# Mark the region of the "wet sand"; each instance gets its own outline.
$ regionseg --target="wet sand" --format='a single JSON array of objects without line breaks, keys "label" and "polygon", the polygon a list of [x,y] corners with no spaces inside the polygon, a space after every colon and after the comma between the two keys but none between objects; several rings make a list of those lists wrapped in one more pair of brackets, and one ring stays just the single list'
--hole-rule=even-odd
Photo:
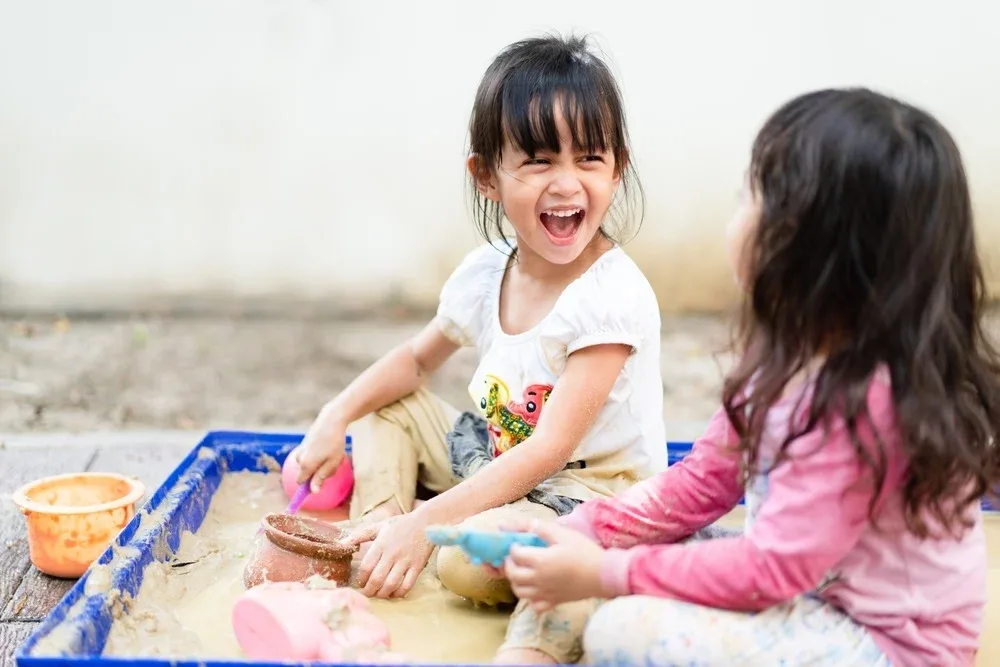
[{"label": "wet sand", "polygon": [[[172,564],[154,563],[147,567],[142,586],[136,598],[126,605],[127,612],[113,623],[104,655],[207,659],[243,658],[230,623],[232,607],[243,592],[242,573],[263,514],[282,511],[287,504],[278,475],[243,472],[225,475],[198,533],[185,535]],[[489,662],[502,641],[508,614],[487,608],[479,608],[443,589],[433,572],[433,557],[412,591],[402,600],[372,600],[373,611],[389,628],[393,650],[417,662],[455,663]],[[326,515],[306,512],[301,514],[329,520],[344,520],[346,511]]]}]

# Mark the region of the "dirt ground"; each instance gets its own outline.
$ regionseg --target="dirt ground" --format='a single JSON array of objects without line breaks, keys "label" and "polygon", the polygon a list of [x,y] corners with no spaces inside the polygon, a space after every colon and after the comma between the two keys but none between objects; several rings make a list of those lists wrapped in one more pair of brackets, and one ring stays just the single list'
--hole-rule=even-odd
[{"label": "dirt ground", "polygon": [[[264,317],[190,317],[104,318],[71,321],[63,318],[0,319],[0,432],[73,432],[142,429],[286,428],[303,429],[310,424],[320,406],[379,356],[419,328],[425,320],[380,318],[343,320]],[[716,408],[723,371],[732,360],[726,350],[729,339],[728,321],[721,317],[695,316],[663,317],[662,370],[668,437],[692,437]],[[462,350],[433,379],[432,388],[459,408],[472,405],[466,387],[475,363],[473,350]],[[1000,333],[1000,311],[994,310],[989,319],[991,331]]]},{"label": "dirt ground", "polygon": [[[342,321],[299,319],[222,317],[64,319],[60,318],[0,319],[0,432],[74,432],[137,429],[306,428],[321,405],[383,353],[418,329],[424,321],[383,319]],[[729,332],[723,319],[710,317],[665,317],[662,354],[665,395],[664,415],[668,421],[697,422],[707,420],[716,406],[722,368],[729,356],[713,354],[726,348]],[[475,363],[472,350],[462,350],[433,378],[432,388],[458,407],[472,406],[466,388]]]}]

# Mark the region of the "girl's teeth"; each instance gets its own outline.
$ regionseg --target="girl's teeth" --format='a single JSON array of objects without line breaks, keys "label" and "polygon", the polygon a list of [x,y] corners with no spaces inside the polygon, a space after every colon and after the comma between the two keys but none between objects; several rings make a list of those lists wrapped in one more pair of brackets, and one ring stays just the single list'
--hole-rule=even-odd
[{"label": "girl's teeth", "polygon": [[549,211],[548,214],[558,217],[569,217],[577,214],[581,210],[577,209],[575,210],[567,210],[553,211]]}]

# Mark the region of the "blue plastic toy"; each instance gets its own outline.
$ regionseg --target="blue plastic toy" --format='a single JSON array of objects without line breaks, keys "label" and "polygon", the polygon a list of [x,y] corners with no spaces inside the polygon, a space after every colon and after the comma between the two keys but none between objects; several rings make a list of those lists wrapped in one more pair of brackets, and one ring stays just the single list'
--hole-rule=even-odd
[{"label": "blue plastic toy", "polygon": [[538,547],[544,547],[548,544],[534,533],[502,531],[482,531],[442,526],[431,526],[426,529],[426,535],[432,543],[441,546],[460,546],[474,565],[488,564],[497,567],[501,567],[513,544]]}]

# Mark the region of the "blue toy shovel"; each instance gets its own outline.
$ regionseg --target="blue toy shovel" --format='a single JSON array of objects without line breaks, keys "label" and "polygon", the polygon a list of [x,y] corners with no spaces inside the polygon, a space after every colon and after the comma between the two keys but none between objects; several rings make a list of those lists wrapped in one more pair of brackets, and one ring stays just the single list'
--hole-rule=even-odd
[{"label": "blue toy shovel", "polygon": [[434,544],[440,546],[460,546],[474,565],[487,564],[497,568],[501,567],[509,552],[512,545],[517,544],[536,547],[544,547],[548,544],[534,533],[503,531],[481,531],[443,526],[431,526],[426,529],[427,538]]}]

